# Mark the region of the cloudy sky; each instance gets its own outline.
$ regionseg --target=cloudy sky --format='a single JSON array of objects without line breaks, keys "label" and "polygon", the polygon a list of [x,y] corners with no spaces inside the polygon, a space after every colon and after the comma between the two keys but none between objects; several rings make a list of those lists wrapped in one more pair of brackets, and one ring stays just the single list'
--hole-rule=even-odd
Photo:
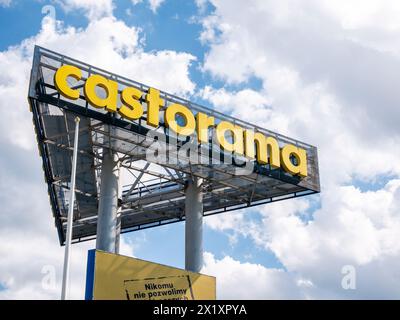
[{"label": "cloudy sky", "polygon": [[[188,98],[196,102],[317,146],[319,151],[322,190],[321,194],[206,218],[204,231],[205,261],[203,272],[217,277],[217,298],[262,299],[400,298],[400,2],[395,0],[250,0],[246,1],[218,0],[127,0],[123,1],[101,0],[0,0],[0,173],[0,299],[59,299],[63,256],[63,250],[58,243],[27,100],[28,77],[32,60],[33,46],[37,44],[144,83]],[[184,267],[184,224],[175,224],[122,236],[121,253],[178,267]],[[94,247],[93,241],[72,247],[72,298],[83,298],[87,250]],[[350,287],[346,285],[350,272],[354,281]]]}]

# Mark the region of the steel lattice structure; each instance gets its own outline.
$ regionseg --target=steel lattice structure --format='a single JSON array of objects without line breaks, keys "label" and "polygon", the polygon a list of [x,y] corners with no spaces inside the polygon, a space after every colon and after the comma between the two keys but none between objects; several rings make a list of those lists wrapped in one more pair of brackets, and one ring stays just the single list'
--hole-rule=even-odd
[{"label": "steel lattice structure", "polygon": [[[151,128],[145,122],[146,117],[133,121],[123,119],[117,115],[92,107],[82,96],[77,100],[72,101],[60,95],[53,83],[54,72],[61,66],[67,64],[79,67],[83,72],[83,80],[95,73],[118,82],[121,87],[130,86],[146,91],[150,87],[40,47],[36,46],[35,50],[28,97],[36,133],[39,151],[43,161],[43,168],[54,218],[61,245],[65,240],[65,225],[68,208],[68,199],[71,168],[72,144],[74,132],[74,116],[79,115],[81,119],[80,125],[76,188],[76,201],[74,210],[73,241],[78,242],[95,238],[98,207],[99,181],[103,148],[108,148],[118,153],[121,165],[132,173],[132,184],[124,187],[120,201],[121,225],[121,232],[128,232],[167,224],[184,220],[185,183],[187,175],[193,175],[204,179],[203,207],[205,216],[320,192],[317,149],[310,145],[250,124],[161,91],[161,96],[168,104],[177,103],[187,106],[195,112],[202,112],[213,115],[218,121],[226,120],[246,128],[252,128],[269,136],[275,137],[280,144],[290,143],[307,150],[308,176],[303,179],[289,174],[281,169],[272,169],[268,164],[262,165],[255,163],[251,174],[237,175],[235,165],[221,164],[160,164],[149,162],[146,158],[146,151],[149,146],[146,135]],[[155,177],[155,179],[143,181],[143,175]],[[169,135],[162,122],[159,129]],[[82,88],[84,82],[80,81],[74,88]],[[178,146],[184,145],[185,141],[179,141]]]}]

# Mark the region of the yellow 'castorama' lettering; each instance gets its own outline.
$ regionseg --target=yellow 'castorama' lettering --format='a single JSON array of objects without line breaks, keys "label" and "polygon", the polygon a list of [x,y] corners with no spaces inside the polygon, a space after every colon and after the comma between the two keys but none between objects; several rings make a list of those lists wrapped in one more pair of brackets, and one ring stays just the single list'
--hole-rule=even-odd
[{"label": "yellow 'castorama' lettering", "polygon": [[[262,133],[247,129],[227,121],[221,121],[215,124],[215,118],[199,111],[195,116],[188,107],[176,103],[166,106],[157,89],[149,88],[144,100],[147,105],[146,123],[153,127],[158,127],[160,123],[160,109],[164,109],[164,119],[165,126],[177,134],[187,136],[192,135],[196,130],[198,142],[204,144],[209,143],[209,128],[215,130],[217,141],[224,150],[254,159],[261,164],[269,164],[273,168],[282,168],[291,174],[303,177],[308,176],[307,165],[307,150],[288,144],[280,148],[277,140],[273,137],[267,136]],[[124,119],[133,120],[141,118],[145,112],[141,103],[143,92],[137,88],[129,87],[119,90],[117,82],[96,74],[88,77],[85,82],[83,93],[86,100],[95,108],[103,108],[110,112],[118,112]],[[82,81],[82,72],[79,68],[69,65],[63,65],[56,72],[54,78],[54,84],[58,92],[66,98],[75,100],[80,98],[80,90],[76,87],[69,85],[67,79],[71,77],[77,81]],[[118,94],[122,105],[118,106]],[[182,119],[182,123],[176,120],[178,116]],[[103,89],[103,94],[99,97],[100,89]]]}]

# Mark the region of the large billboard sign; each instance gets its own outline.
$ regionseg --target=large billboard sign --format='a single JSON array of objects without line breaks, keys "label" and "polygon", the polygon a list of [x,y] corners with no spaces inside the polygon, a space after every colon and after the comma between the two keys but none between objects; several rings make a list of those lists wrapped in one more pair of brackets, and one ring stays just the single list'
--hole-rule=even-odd
[{"label": "large billboard sign", "polygon": [[216,281],[215,277],[192,272],[143,260],[110,253],[97,250],[90,250],[88,256],[87,280],[85,298],[88,300],[198,300],[216,300]]},{"label": "large billboard sign", "polygon": [[40,47],[36,47],[32,69],[29,91],[29,100],[51,203],[61,245],[65,240],[65,219],[67,215],[73,134],[75,115],[80,116],[79,155],[77,167],[76,204],[74,210],[73,241],[77,242],[95,238],[96,232],[99,189],[99,179],[101,172],[102,152],[106,148],[118,153],[121,167],[131,171],[135,177],[151,176],[155,179],[138,183],[138,179],[124,187],[119,203],[121,216],[121,232],[133,231],[184,220],[185,186],[188,174],[203,179],[203,208],[205,216],[320,192],[317,150],[314,146],[251,124],[135,81]]}]

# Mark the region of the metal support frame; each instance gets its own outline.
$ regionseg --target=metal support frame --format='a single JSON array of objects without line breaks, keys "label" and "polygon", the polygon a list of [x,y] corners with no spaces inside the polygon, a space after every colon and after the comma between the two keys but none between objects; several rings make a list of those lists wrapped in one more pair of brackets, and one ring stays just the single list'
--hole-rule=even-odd
[{"label": "metal support frame", "polygon": [[66,237],[66,241],[64,258],[63,277],[62,284],[61,299],[64,300],[67,298],[69,286],[69,276],[70,256],[70,252],[72,236],[73,228],[72,230],[73,222],[73,217],[75,194],[75,188],[76,172],[78,148],[79,128],[79,117],[75,117],[75,130],[74,139],[72,167],[71,174],[69,206],[67,221]]},{"label": "metal support frame", "polygon": [[117,154],[108,149],[103,149],[103,158],[101,176],[100,192],[97,225],[97,230],[96,249],[108,252],[115,253],[119,250],[115,247],[119,241],[118,239],[119,235],[117,231],[117,225],[118,219],[117,215],[118,211],[119,174],[119,164]]},{"label": "metal support frame", "polygon": [[[168,104],[177,103],[190,106],[193,111],[209,114],[222,121],[226,120],[246,128],[250,128],[269,136],[274,136],[281,144],[290,143],[305,148],[310,156],[310,177],[303,180],[287,174],[280,169],[272,170],[269,166],[255,164],[253,172],[250,176],[236,176],[232,170],[223,166],[202,164],[188,167],[183,165],[160,165],[155,163],[150,167],[135,165],[136,160],[146,161],[143,150],[147,147],[146,134],[150,128],[145,123],[145,117],[136,121],[128,121],[117,116],[102,112],[90,106],[81,94],[78,101],[70,101],[57,94],[52,80],[54,72],[66,60],[86,72],[103,74],[107,78],[113,79],[122,85],[135,87],[144,92],[148,90],[148,86],[108,72],[40,47],[35,47],[35,52],[29,89],[29,99],[41,155],[52,208],[61,244],[65,243],[65,227],[63,221],[67,201],[63,195],[69,189],[64,180],[67,175],[69,167],[61,155],[68,159],[68,152],[58,153],[56,149],[72,151],[69,142],[72,125],[71,121],[65,123],[65,130],[50,134],[54,120],[51,108],[58,108],[64,115],[73,114],[91,120],[88,124],[81,123],[80,128],[86,143],[78,152],[83,161],[78,164],[77,172],[88,172],[84,179],[77,179],[76,190],[76,219],[73,224],[74,229],[72,241],[79,242],[94,239],[97,227],[97,214],[100,203],[88,206],[87,202],[100,199],[101,181],[103,174],[102,152],[107,148],[121,156],[119,166],[138,171],[130,185],[126,186],[120,209],[122,218],[121,232],[129,232],[185,220],[184,212],[185,202],[185,181],[190,176],[196,176],[207,185],[202,199],[204,216],[302,196],[320,192],[319,181],[317,149],[312,146],[228,116],[161,91],[160,95]],[[152,175],[158,179],[136,182],[137,176]],[[89,167],[90,162],[89,158],[94,163]],[[111,127],[116,131],[106,130]]]},{"label": "metal support frame", "polygon": [[123,198],[128,198],[130,194],[131,194],[138,184],[145,173],[145,170],[147,170],[150,165],[150,163],[146,163],[143,169],[144,171],[141,171],[140,173],[130,188],[126,194],[124,194]]},{"label": "metal support frame", "polygon": [[120,244],[121,226],[121,208],[119,208],[117,212],[116,229],[115,247],[115,253],[118,254],[119,254]]},{"label": "metal support frame", "polygon": [[194,272],[199,272],[203,265],[203,234],[202,234],[203,218],[202,183],[202,179],[192,176],[192,178],[187,181],[185,204],[185,269]]}]

